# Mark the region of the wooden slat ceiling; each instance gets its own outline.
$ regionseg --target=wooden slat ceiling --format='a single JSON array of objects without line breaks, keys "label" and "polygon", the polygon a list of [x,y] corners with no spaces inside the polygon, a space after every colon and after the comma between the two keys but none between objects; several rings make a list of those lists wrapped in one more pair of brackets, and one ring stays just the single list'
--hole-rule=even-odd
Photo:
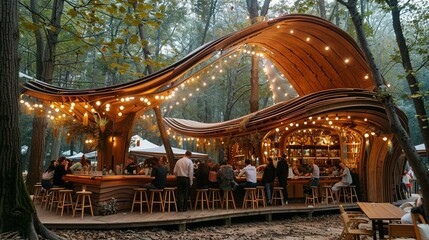
[{"label": "wooden slat ceiling", "polygon": [[[343,88],[356,88],[370,90],[374,88],[371,78],[369,69],[360,50],[352,38],[345,32],[326,20],[310,15],[298,15],[288,15],[257,24],[209,43],[197,49],[181,60],[158,72],[140,79],[112,86],[94,89],[67,89],[53,86],[40,81],[28,81],[22,85],[22,93],[53,103],[57,107],[68,109],[73,105],[72,111],[77,111],[76,118],[86,113],[91,113],[91,110],[101,113],[115,122],[120,121],[129,113],[147,110],[167,99],[155,99],[155,95],[167,95],[186,79],[181,77],[197,65],[218,53],[222,54],[244,45],[251,46],[256,45],[267,50],[265,57],[271,60],[290,82],[300,96],[304,96],[328,89]],[[130,96],[134,97],[125,101],[120,99]],[[109,112],[105,111],[108,104]],[[120,111],[123,116],[117,116]],[[121,111],[120,106],[124,107]]]}]

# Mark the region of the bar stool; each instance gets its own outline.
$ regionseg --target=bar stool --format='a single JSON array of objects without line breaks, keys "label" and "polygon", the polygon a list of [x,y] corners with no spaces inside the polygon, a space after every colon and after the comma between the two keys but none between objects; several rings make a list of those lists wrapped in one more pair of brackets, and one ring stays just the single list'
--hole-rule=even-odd
[{"label": "bar stool", "polygon": [[32,198],[33,203],[36,203],[40,201],[40,203],[42,199],[42,195],[43,195],[41,191],[42,189],[42,185],[40,184],[35,184],[34,187],[33,200]]},{"label": "bar stool", "polygon": [[134,194],[133,201],[132,205],[131,212],[133,212],[135,203],[140,205],[140,214],[142,214],[143,209],[143,205],[145,202],[148,210],[149,211],[150,211],[149,200],[148,201],[147,189],[145,188],[134,188]]},{"label": "bar stool", "polygon": [[42,210],[45,205],[45,209],[47,210],[49,205],[50,199],[50,195],[51,197],[50,193],[51,193],[50,189],[45,189],[45,190],[42,195],[41,204],[41,206]]},{"label": "bar stool", "polygon": [[208,189],[196,189],[196,197],[194,206],[194,210],[196,210],[199,202],[201,206],[201,210],[204,210],[204,204],[206,204],[207,208],[210,209],[210,207],[208,195]]},{"label": "bar stool", "polygon": [[59,187],[53,187],[55,188],[51,188],[51,194],[49,202],[49,209],[51,212],[54,204],[58,205],[59,199],[59,191],[61,190],[65,190],[65,188]]},{"label": "bar stool", "polygon": [[272,202],[274,206],[277,206],[277,201],[279,201],[281,202],[281,206],[284,206],[284,200],[283,191],[283,187],[275,187],[273,188],[272,197]]},{"label": "bar stool", "polygon": [[318,186],[310,186],[311,192],[311,194],[306,196],[305,203],[305,204],[309,205],[310,202],[310,200],[313,205],[316,205],[316,202],[319,203],[318,198]]},{"label": "bar stool", "polygon": [[176,198],[175,193],[176,187],[168,187],[164,188],[164,210],[168,205],[168,212],[170,212],[170,208],[171,204],[174,204],[175,209],[176,213],[178,211],[177,206]]},{"label": "bar stool", "polygon": [[355,198],[357,203],[359,201],[356,191],[356,185],[350,185],[349,188],[349,196],[351,203],[354,203],[353,199],[354,200]]},{"label": "bar stool", "polygon": [[347,203],[347,198],[348,200],[349,196],[348,190],[349,186],[340,186],[339,189],[339,200],[340,202],[341,198],[343,199],[344,203]]},{"label": "bar stool", "polygon": [[223,190],[223,205],[228,211],[229,207],[230,202],[235,210],[236,208],[235,201],[233,191],[232,189],[227,189]]},{"label": "bar stool", "polygon": [[211,205],[211,207],[214,211],[215,207],[215,204],[219,207],[220,204],[220,208],[223,208],[223,204],[220,193],[220,189],[218,188],[209,188],[209,202]]},{"label": "bar stool", "polygon": [[265,207],[266,207],[266,203],[265,190],[265,186],[257,186],[256,198],[257,208],[259,205],[259,203],[262,203],[262,206]]},{"label": "bar stool", "polygon": [[329,200],[331,200],[332,204],[335,201],[333,197],[332,186],[330,185],[323,185],[322,187],[321,185],[322,191],[322,203],[329,204]]},{"label": "bar stool", "polygon": [[72,198],[72,194],[73,190],[60,190],[59,193],[59,200],[57,208],[57,213],[60,208],[61,210],[61,216],[63,216],[64,208],[67,208],[67,212],[69,215],[69,208],[71,207],[73,212],[73,207],[74,207]]},{"label": "bar stool", "polygon": [[[74,217],[77,210],[81,210],[81,218],[83,219],[85,208],[90,208],[91,215],[93,218],[93,210],[92,206],[91,197],[92,192],[86,191],[80,191],[76,192],[77,197],[75,205],[73,212],[73,217]],[[88,203],[86,203],[86,200],[88,200]]]},{"label": "bar stool", "polygon": [[256,188],[244,188],[245,192],[243,200],[242,210],[243,209],[247,208],[249,203],[251,204],[252,208],[253,209],[257,208],[256,193]]},{"label": "bar stool", "polygon": [[159,204],[160,208],[161,211],[164,212],[163,192],[163,189],[150,189],[149,191],[151,196],[150,203],[151,208],[150,209],[150,213],[152,213],[154,206],[154,204]]}]

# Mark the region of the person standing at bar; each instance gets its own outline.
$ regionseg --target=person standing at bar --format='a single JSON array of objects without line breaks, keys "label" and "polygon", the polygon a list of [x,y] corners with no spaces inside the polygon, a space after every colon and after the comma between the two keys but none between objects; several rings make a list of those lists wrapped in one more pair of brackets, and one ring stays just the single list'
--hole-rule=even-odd
[{"label": "person standing at bar", "polygon": [[286,206],[288,203],[288,199],[287,184],[287,180],[289,171],[289,167],[284,157],[280,157],[278,162],[277,165],[276,173],[280,187],[284,188],[283,189],[283,195]]},{"label": "person standing at bar", "polygon": [[274,167],[273,160],[270,156],[267,160],[269,162],[268,163],[265,168],[264,171],[262,179],[262,183],[264,184],[265,188],[268,205],[272,206],[271,192],[272,188],[274,185],[275,176],[276,168]]},{"label": "person standing at bar", "polygon": [[191,155],[192,155],[190,151],[186,151],[185,156],[177,161],[174,168],[174,174],[177,180],[178,194],[178,207],[180,212],[187,211],[187,202],[189,198],[189,190],[193,183],[194,165],[191,159]]}]

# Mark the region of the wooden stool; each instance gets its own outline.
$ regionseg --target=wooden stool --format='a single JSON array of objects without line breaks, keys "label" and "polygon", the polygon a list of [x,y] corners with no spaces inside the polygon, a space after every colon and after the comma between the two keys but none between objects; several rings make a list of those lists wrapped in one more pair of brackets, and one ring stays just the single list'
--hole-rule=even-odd
[{"label": "wooden stool", "polygon": [[306,196],[305,203],[305,204],[309,205],[309,204],[311,200],[312,205],[316,205],[316,202],[319,203],[318,198],[318,186],[310,186],[311,190],[311,194]]},{"label": "wooden stool", "polygon": [[333,196],[332,187],[331,185],[323,185],[322,188],[322,203],[329,204],[329,200],[331,200],[332,204],[335,201]]},{"label": "wooden stool", "polygon": [[265,190],[265,186],[257,186],[256,198],[257,208],[259,205],[259,203],[262,203],[262,206],[265,207],[266,207],[266,203]]},{"label": "wooden stool", "polygon": [[51,188],[51,194],[49,202],[49,208],[51,212],[53,207],[54,204],[58,205],[59,199],[59,191],[61,190],[65,190],[65,188],[57,187],[53,187],[55,188]]},{"label": "wooden stool", "polygon": [[346,202],[347,204],[347,200],[349,197],[348,190],[349,186],[340,186],[339,189],[339,198],[338,200],[340,201],[342,197],[343,199],[345,204]]},{"label": "wooden stool", "polygon": [[213,210],[215,209],[215,204],[218,204],[217,206],[219,207],[220,204],[220,209],[221,208],[223,208],[223,204],[220,193],[220,189],[218,188],[209,188],[209,201]]},{"label": "wooden stool", "polygon": [[[163,192],[163,189],[150,189],[149,191],[151,194],[150,204],[151,208],[150,209],[150,213],[152,213],[154,205],[155,204],[159,204],[160,208],[161,211],[164,212]],[[158,199],[158,200],[156,199],[157,197]]]},{"label": "wooden stool", "polygon": [[257,208],[256,193],[256,188],[244,188],[245,192],[243,200],[242,209],[248,208],[247,207],[248,203],[250,203],[253,209]]},{"label": "wooden stool", "polygon": [[[84,212],[85,208],[90,208],[91,216],[95,216],[93,214],[93,210],[92,206],[91,197],[92,192],[86,191],[80,191],[76,192],[77,197],[75,206],[73,212],[73,217],[74,217],[77,210],[81,210],[81,217],[83,220]],[[87,205],[85,205],[86,203],[86,198],[88,201]]]},{"label": "wooden stool", "polygon": [[349,196],[351,203],[354,203],[353,199],[354,200],[355,198],[357,203],[359,201],[356,191],[356,186],[354,185],[350,185],[349,188]]},{"label": "wooden stool", "polygon": [[204,210],[204,204],[206,204],[207,208],[210,209],[210,207],[208,195],[208,189],[196,189],[196,197],[194,206],[194,210],[196,210],[199,202],[201,206],[201,210]]},{"label": "wooden stool", "polygon": [[69,207],[71,207],[73,212],[73,207],[74,207],[72,198],[72,194],[73,190],[60,190],[59,193],[59,200],[57,208],[57,213],[60,208],[61,210],[61,216],[63,216],[64,208],[67,208],[67,212],[69,215]]},{"label": "wooden stool", "polygon": [[140,214],[142,214],[143,209],[143,205],[145,202],[148,210],[149,211],[150,209],[149,202],[146,188],[134,188],[134,194],[132,206],[131,212],[133,212],[135,203],[140,205]]},{"label": "wooden stool", "polygon": [[226,189],[228,190],[223,190],[223,206],[228,210],[229,206],[230,202],[235,210],[236,208],[235,201],[232,189]]},{"label": "wooden stool", "polygon": [[283,191],[283,187],[275,187],[273,188],[272,197],[272,202],[274,206],[277,206],[277,201],[279,201],[281,202],[281,206],[284,206],[284,200]]},{"label": "wooden stool", "polygon": [[43,195],[41,191],[42,189],[42,185],[40,184],[35,184],[34,187],[33,200],[32,198],[33,203],[41,202],[41,201],[43,197],[42,195]]},{"label": "wooden stool", "polygon": [[50,193],[51,193],[50,189],[45,189],[45,191],[42,195],[41,203],[41,207],[42,209],[45,204],[45,209],[47,210],[49,205],[50,199],[50,195],[51,197]]},{"label": "wooden stool", "polygon": [[176,213],[178,211],[177,206],[176,198],[175,193],[176,188],[174,187],[167,187],[165,188],[164,189],[164,210],[168,205],[168,212],[170,212],[170,208],[171,204],[174,204],[175,209]]}]

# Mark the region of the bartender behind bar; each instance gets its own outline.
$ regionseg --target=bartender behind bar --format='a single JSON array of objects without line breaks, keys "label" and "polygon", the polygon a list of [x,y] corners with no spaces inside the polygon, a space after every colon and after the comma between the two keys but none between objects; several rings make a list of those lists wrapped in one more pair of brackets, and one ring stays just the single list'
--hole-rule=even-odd
[{"label": "bartender behind bar", "polygon": [[126,166],[125,168],[125,172],[124,174],[132,175],[136,175],[139,171],[139,166],[136,162],[136,159],[131,156],[129,156],[127,160]]}]

